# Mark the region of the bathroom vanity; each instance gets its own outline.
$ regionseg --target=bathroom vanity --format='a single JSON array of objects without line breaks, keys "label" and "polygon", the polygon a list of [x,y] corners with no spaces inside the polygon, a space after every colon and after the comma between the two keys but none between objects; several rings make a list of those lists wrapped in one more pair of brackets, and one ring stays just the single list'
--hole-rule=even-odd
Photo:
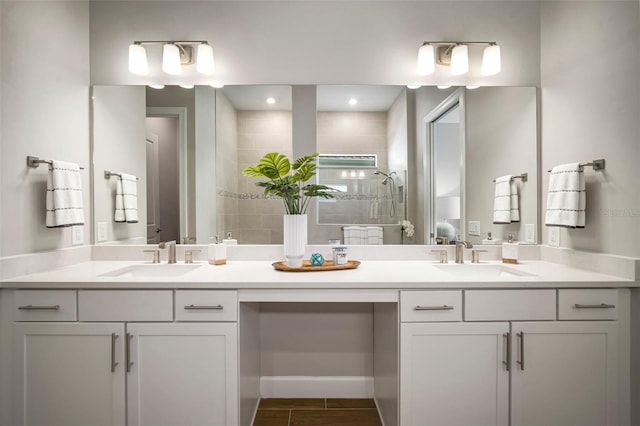
[{"label": "bathroom vanity", "polygon": [[[154,265],[139,261],[93,260],[45,272],[21,276],[2,282],[0,313],[2,317],[2,424],[99,425],[213,424],[226,426],[251,424],[260,396],[347,396],[374,397],[385,425],[419,426],[448,424],[537,425],[629,425],[629,367],[630,289],[635,287],[635,260],[596,255],[574,256],[573,263],[553,263],[546,248],[528,249],[537,255],[514,266],[490,260],[477,264],[440,264],[430,260],[368,260],[363,252],[361,266],[356,270],[308,273],[275,272],[269,260],[230,260],[226,266],[212,266],[203,261],[194,264]],[[271,377],[264,351],[286,351],[286,347],[272,348],[273,327],[295,339],[308,314],[330,328],[340,327],[339,316],[346,313],[366,319],[372,353],[361,362],[370,366],[369,375],[325,378],[303,373],[295,377]],[[589,271],[579,265],[592,262],[597,256],[600,269],[608,273],[607,263],[624,272],[624,277]],[[273,319],[282,316],[300,320],[283,323]],[[423,249],[415,249],[414,259],[424,255]]]}]

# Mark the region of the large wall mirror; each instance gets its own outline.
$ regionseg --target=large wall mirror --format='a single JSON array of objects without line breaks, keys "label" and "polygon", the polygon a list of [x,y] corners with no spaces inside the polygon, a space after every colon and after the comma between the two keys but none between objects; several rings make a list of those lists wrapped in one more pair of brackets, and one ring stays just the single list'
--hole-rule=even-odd
[{"label": "large wall mirror", "polygon": [[[331,240],[352,238],[355,229],[380,229],[379,238],[346,241],[365,244],[433,244],[442,232],[443,223],[468,240],[480,244],[490,231],[495,241],[511,235],[524,242],[524,224],[538,225],[538,145],[536,88],[526,87],[500,87],[440,90],[434,87],[423,87],[411,93],[403,86],[331,86],[316,86],[315,100],[316,150],[322,155],[317,176],[319,182],[338,189],[335,200],[314,203],[310,217],[309,243],[324,244]],[[255,163],[267,152],[277,151],[292,157],[294,151],[292,129],[295,117],[292,86],[260,86],[192,87],[169,86],[159,89],[142,86],[93,86],[93,164],[95,243],[148,243],[171,240],[183,243],[207,243],[230,232],[239,244],[281,244],[283,207],[280,200],[264,197],[255,180],[241,176],[242,168]],[[493,224],[495,177],[527,173],[529,179],[517,182],[521,221],[502,225]],[[138,222],[114,222],[119,173],[137,177]],[[400,221],[411,220],[420,231],[410,239],[401,230]],[[480,223],[479,235],[467,226],[468,221]],[[455,96],[457,109],[447,107]],[[425,158],[416,158],[416,152],[425,152]]]}]

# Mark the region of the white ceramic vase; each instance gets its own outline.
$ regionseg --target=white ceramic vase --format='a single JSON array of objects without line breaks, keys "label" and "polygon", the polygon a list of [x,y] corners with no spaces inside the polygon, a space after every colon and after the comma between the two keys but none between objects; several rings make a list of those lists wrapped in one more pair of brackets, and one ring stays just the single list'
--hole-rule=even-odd
[{"label": "white ceramic vase", "polygon": [[305,249],[307,242],[307,215],[288,215],[284,215],[284,253],[287,266],[292,267],[300,267],[302,266]]}]

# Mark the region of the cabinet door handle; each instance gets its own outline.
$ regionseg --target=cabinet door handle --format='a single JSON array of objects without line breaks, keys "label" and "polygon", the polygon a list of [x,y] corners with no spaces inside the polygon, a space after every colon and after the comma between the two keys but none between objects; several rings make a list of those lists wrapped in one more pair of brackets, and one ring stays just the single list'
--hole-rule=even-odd
[{"label": "cabinet door handle", "polygon": [[115,361],[116,353],[116,340],[119,336],[115,332],[111,334],[111,373],[115,372],[116,367],[119,363]]},{"label": "cabinet door handle", "polygon": [[190,304],[192,305],[185,305],[184,308],[186,310],[224,310],[223,305],[196,305]]},{"label": "cabinet door handle", "polygon": [[414,307],[414,310],[419,311],[423,311],[423,310],[427,311],[436,310],[452,310],[455,308],[452,306],[447,305],[433,306],[424,306],[418,305]]},{"label": "cabinet door handle", "polygon": [[503,340],[505,348],[505,352],[504,359],[502,362],[505,366],[506,371],[510,371],[511,357],[511,349],[510,345],[511,341],[510,334],[508,331],[507,333],[503,333]]},{"label": "cabinet door handle", "polygon": [[515,362],[520,365],[520,370],[524,371],[524,332],[519,332],[518,331],[517,336],[519,340],[519,359]]},{"label": "cabinet door handle", "polygon": [[48,310],[59,311],[60,309],[60,305],[43,306],[25,305],[23,306],[19,306],[18,308],[19,310],[36,311],[41,311]]},{"label": "cabinet door handle", "polygon": [[577,309],[612,309],[616,307],[616,306],[612,304],[608,304],[602,303],[600,304],[574,304],[574,308]]},{"label": "cabinet door handle", "polygon": [[127,373],[131,371],[131,366],[135,363],[131,361],[131,341],[133,338],[133,334],[127,332],[125,345],[126,347],[126,369]]}]

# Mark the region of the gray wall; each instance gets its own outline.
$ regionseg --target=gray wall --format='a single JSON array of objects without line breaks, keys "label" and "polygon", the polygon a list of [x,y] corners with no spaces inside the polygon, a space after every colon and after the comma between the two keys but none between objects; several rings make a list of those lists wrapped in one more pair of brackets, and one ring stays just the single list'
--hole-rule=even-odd
[{"label": "gray wall", "polygon": [[[148,77],[134,76],[127,71],[128,46],[133,40],[206,39],[212,43],[216,60],[216,78],[227,84],[407,84],[419,81],[428,84],[464,84],[471,79],[477,84],[502,85],[539,85],[539,3],[530,1],[432,1],[416,2],[394,1],[347,1],[336,2],[314,1],[291,2],[237,1],[193,2],[171,1],[143,2],[133,1],[92,1],[91,6],[91,84],[146,84],[151,81],[177,84],[185,78],[197,84],[208,84],[212,78],[189,70],[182,76],[168,76],[159,70],[160,46],[149,47],[150,73]],[[471,47],[471,70],[468,76],[453,77],[444,68],[428,78],[417,78],[415,71],[417,50],[424,40],[497,40],[502,47],[502,72],[496,76],[482,77],[479,73],[482,48]]]},{"label": "gray wall", "polygon": [[[537,159],[538,153],[536,87],[518,87],[500,88],[492,87],[466,91],[466,203],[467,220],[480,221],[482,236],[478,237],[467,235],[467,239],[475,244],[480,244],[487,232],[492,232],[493,237],[506,240],[508,234],[512,234],[515,239],[522,242],[525,238],[525,224],[535,224],[538,229],[538,176]],[[528,172],[528,181],[514,180],[519,188],[520,222],[507,225],[493,225],[494,178],[508,174],[517,175]]]},{"label": "gray wall", "polygon": [[[561,231],[561,245],[575,249],[640,257],[640,191],[636,188],[640,178],[638,163],[640,156],[640,33],[638,1],[617,1],[613,2],[543,2],[541,12],[542,152],[542,212],[546,208],[547,170],[558,164],[570,162],[586,162],[600,158],[606,159],[606,169],[601,172],[585,169],[587,191],[586,228]],[[547,234],[543,231],[543,242],[547,242]]]},{"label": "gray wall", "polygon": [[41,158],[74,162],[84,167],[82,178],[84,209],[84,242],[90,243],[91,204],[89,134],[89,7],[88,1],[44,2],[0,1],[1,98],[0,159],[0,257],[67,247],[71,244],[71,228],[46,229],[45,225],[46,165],[42,165],[37,169],[26,168],[26,156],[33,155]]},{"label": "gray wall", "polygon": [[[145,91],[143,86],[97,86],[92,89],[93,143],[94,170],[95,176],[93,184],[93,215],[96,225],[96,242],[97,240],[97,223],[104,222],[107,227],[107,242],[119,241],[146,244],[147,205],[146,200],[146,156]],[[104,179],[104,170],[116,173],[125,173],[137,176],[139,180],[137,187],[139,223],[114,223],[116,178]],[[90,217],[89,212],[86,212],[87,221]]]}]

